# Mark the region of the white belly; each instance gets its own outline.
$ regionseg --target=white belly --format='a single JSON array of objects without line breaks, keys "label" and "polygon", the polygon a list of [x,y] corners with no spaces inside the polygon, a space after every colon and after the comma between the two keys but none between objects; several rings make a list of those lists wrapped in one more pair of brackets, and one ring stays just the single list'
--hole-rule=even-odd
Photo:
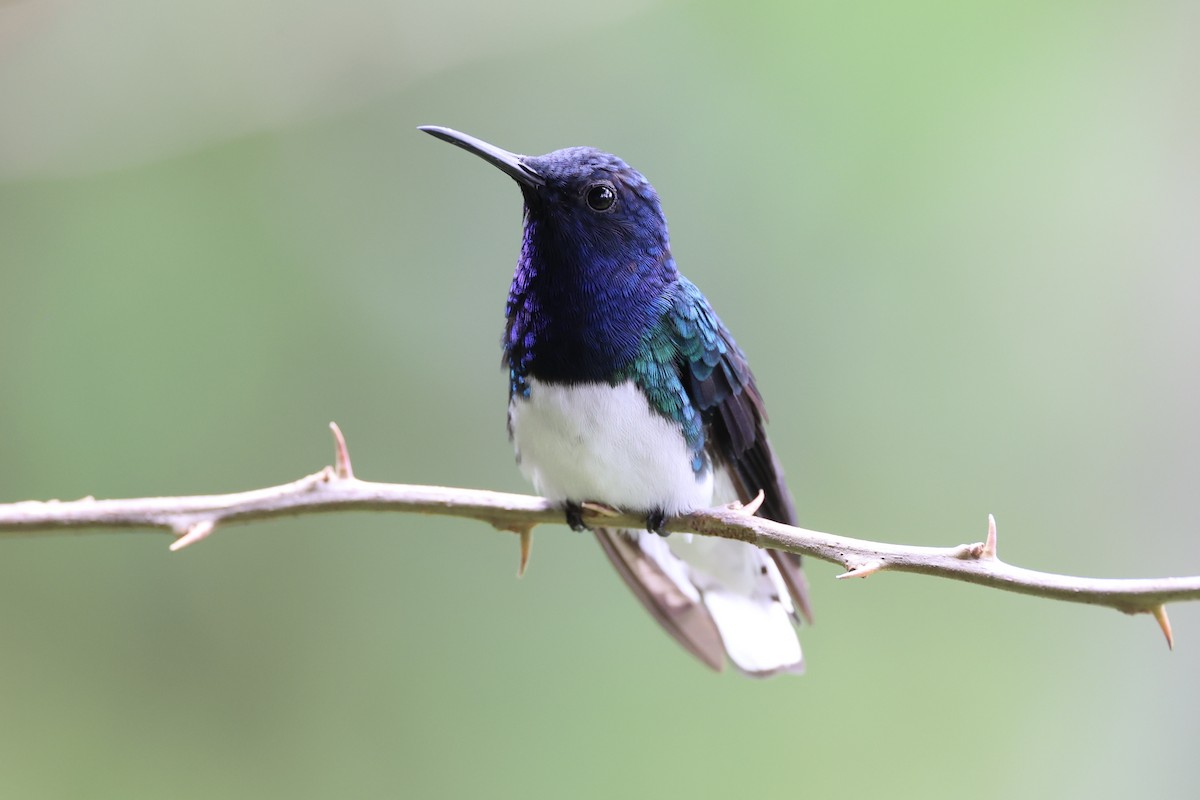
[{"label": "white belly", "polygon": [[628,511],[643,512],[658,510],[670,515],[713,505],[713,475],[708,467],[698,475],[691,468],[692,455],[678,426],[651,408],[647,398],[631,381],[615,387],[606,384],[554,385],[528,378],[529,398],[513,398],[509,408],[510,425],[520,467],[539,493],[554,501],[596,501]]},{"label": "white belly", "polygon": [[[736,499],[734,488],[723,469],[716,476],[708,465],[698,477],[691,468],[691,454],[679,428],[651,409],[644,395],[633,384],[560,386],[529,379],[530,397],[512,399],[509,409],[510,425],[520,467],[541,494],[554,501],[596,501],[632,512],[659,510],[672,515]],[[801,648],[791,622],[792,604],[778,569],[766,552],[744,542],[683,534],[665,538],[643,531],[626,531],[692,602],[702,602],[715,623],[730,658],[744,671],[756,674],[802,670]]]}]

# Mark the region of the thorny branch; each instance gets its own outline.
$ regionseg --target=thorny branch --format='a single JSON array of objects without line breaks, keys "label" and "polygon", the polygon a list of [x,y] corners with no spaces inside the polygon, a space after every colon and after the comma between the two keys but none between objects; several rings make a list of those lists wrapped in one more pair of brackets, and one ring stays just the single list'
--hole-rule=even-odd
[{"label": "thorny branch", "polygon": [[[174,552],[210,536],[218,527],[274,517],[353,510],[400,511],[475,519],[520,536],[520,574],[528,562],[533,528],[538,524],[563,522],[562,511],[543,498],[471,489],[380,483],[355,478],[343,436],[336,424],[331,424],[335,442],[335,464],[291,483],[232,494],[99,500],[89,497],[74,501],[27,501],[0,505],[0,533],[113,528],[153,528],[166,530],[178,537],[169,547]],[[1091,579],[1040,572],[1007,564],[998,558],[995,520],[990,516],[986,541],[952,547],[925,547],[866,541],[782,524],[753,516],[757,503],[744,506],[711,508],[667,520],[666,531],[734,539],[839,564],[847,570],[838,578],[865,577],[881,572],[909,572],[942,577],[1045,598],[1110,607],[1128,614],[1150,614],[1156,619],[1171,647],[1173,640],[1165,603],[1200,599],[1200,576],[1156,579]],[[592,504],[584,504],[584,522],[611,527],[641,528],[645,519]]]}]

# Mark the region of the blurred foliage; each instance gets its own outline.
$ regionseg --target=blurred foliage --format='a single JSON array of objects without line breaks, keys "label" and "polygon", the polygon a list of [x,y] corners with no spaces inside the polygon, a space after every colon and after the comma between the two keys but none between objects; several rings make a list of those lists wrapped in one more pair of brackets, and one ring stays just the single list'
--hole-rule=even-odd
[{"label": "blurred foliage", "polygon": [[[1023,565],[1082,574],[1138,576],[1200,572],[1199,370],[1200,202],[1197,6],[1186,3],[560,3],[218,2],[185,7],[136,1],[25,0],[0,10],[0,500],[230,491],[290,480],[330,462],[327,421],[343,424],[359,474],[372,479],[524,490],[506,442],[498,338],[520,217],[518,192],[492,169],[413,130],[420,123],[448,124],[524,153],[588,143],[616,152],[648,174],[664,198],[679,264],[708,294],[752,357],[805,525],[865,537],[944,545],[981,538],[988,511],[999,517],[1002,557]],[[1169,655],[1152,621],[925,579],[885,575],[846,586],[828,565],[812,565],[819,625],[804,631],[809,675],[763,682],[707,674],[655,628],[587,539],[553,528],[539,533],[529,576],[517,583],[515,540],[464,522],[364,513],[224,529],[203,545],[171,557],[161,535],[21,536],[0,541],[0,795],[7,797],[820,797],[840,792],[897,797],[1195,797],[1198,609],[1172,609],[1180,650]]]}]

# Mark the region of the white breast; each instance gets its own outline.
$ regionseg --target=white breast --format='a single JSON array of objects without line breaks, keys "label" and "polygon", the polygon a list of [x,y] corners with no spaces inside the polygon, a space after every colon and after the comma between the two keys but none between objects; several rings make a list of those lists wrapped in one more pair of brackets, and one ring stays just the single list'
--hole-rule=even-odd
[{"label": "white breast", "polygon": [[713,498],[713,475],[707,467],[698,477],[691,468],[692,455],[678,426],[651,408],[645,395],[630,381],[614,387],[606,384],[555,385],[528,378],[529,398],[514,397],[509,408],[510,425],[520,467],[539,492],[551,500],[579,502],[592,500],[633,512],[661,510],[668,515],[711,506]]}]

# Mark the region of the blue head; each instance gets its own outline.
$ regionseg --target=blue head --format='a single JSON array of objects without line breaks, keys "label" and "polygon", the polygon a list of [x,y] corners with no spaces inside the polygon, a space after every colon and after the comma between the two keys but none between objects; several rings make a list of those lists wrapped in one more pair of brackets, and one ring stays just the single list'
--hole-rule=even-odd
[{"label": "blue head", "polygon": [[512,375],[514,393],[525,391],[525,376],[560,382],[612,381],[635,359],[642,344],[661,320],[679,276],[671,256],[666,223],[657,194],[646,178],[615,156],[587,147],[573,147],[534,157],[511,153],[454,130],[423,126],[424,131],[482,157],[517,181],[524,197],[525,211],[523,245],[508,300],[504,347]]}]

